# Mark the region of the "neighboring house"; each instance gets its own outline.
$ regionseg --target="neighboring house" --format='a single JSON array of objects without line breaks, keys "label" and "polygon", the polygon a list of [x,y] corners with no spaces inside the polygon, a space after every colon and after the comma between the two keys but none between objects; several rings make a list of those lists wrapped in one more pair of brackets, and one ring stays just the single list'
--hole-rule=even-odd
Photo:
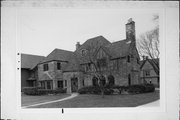
[{"label": "neighboring house", "polygon": [[159,59],[148,59],[148,57],[146,57],[146,60],[145,58],[142,62],[141,60],[141,65],[140,70],[141,68],[141,75],[140,73],[142,83],[151,83],[157,86],[159,86]]},{"label": "neighboring house", "polygon": [[33,55],[25,54],[21,54],[21,90],[24,87],[31,87],[36,86],[36,82],[38,77],[37,74],[37,64],[45,58],[42,56]]},{"label": "neighboring house", "polygon": [[[88,58],[93,58],[97,62],[99,66],[98,71],[102,73],[105,82],[117,85],[122,85],[126,86],[134,84],[139,84],[140,76],[140,69],[139,60],[140,60],[138,52],[137,53],[135,34],[135,22],[130,19],[126,25],[126,39],[111,43],[106,39],[102,36],[98,36],[90,39],[81,45],[77,41],[76,48],[75,52],[58,49],[54,50],[38,64],[38,80],[39,86],[44,87],[42,88],[48,89],[67,88],[67,93],[76,92],[80,88],[84,86],[94,85],[95,87],[98,83],[97,79],[94,75],[95,69],[90,59]],[[90,55],[87,53],[92,53]]]}]

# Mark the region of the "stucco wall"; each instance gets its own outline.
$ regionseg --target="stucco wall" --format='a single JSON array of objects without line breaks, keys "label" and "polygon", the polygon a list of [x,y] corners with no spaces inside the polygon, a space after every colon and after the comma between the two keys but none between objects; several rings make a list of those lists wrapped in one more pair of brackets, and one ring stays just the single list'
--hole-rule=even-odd
[{"label": "stucco wall", "polygon": [[29,86],[28,85],[27,80],[30,76],[30,71],[26,69],[21,69],[21,88]]}]

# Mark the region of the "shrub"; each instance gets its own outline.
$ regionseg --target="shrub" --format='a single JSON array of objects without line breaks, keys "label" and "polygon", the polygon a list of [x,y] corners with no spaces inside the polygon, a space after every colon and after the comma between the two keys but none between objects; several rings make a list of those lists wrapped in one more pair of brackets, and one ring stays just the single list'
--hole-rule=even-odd
[{"label": "shrub", "polygon": [[78,91],[79,94],[100,94],[101,92],[101,90],[99,86],[85,86],[87,87],[80,88]]},{"label": "shrub", "polygon": [[37,87],[24,87],[23,90],[24,94],[29,95],[40,95],[44,93],[39,92]]},{"label": "shrub", "polygon": [[155,90],[155,86],[152,84],[142,84],[140,85],[132,85],[128,87],[128,92],[131,93],[137,93],[135,94],[140,93],[154,92]]},{"label": "shrub", "polygon": [[140,93],[144,93],[145,91],[145,86],[143,85],[132,85],[128,87],[128,92],[131,93],[136,93],[134,94]]},{"label": "shrub", "polygon": [[105,88],[104,91],[105,96],[106,95],[110,95],[113,94],[114,90],[111,88]]},{"label": "shrub", "polygon": [[155,86],[152,84],[146,84],[143,86],[145,86],[145,90],[146,94],[148,92],[154,92],[155,90]]},{"label": "shrub", "polygon": [[29,95],[39,95],[52,94],[65,93],[66,93],[66,89],[60,88],[59,88],[55,90],[51,90],[43,89],[41,87],[41,89],[37,87],[27,87],[23,88],[23,90],[24,94]]}]

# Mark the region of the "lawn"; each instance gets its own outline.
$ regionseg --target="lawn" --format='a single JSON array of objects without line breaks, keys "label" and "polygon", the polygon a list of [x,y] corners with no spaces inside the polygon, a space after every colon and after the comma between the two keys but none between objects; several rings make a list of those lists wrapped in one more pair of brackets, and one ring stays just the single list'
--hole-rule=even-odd
[{"label": "lawn", "polygon": [[151,93],[140,94],[132,95],[105,95],[103,99],[101,96],[102,95],[91,95],[83,94],[85,95],[80,95],[72,99],[71,99],[64,101],[48,104],[36,106],[33,108],[75,108],[100,107],[134,107],[145,104],[151,102],[152,102],[159,99],[159,92],[155,91],[157,92]]},{"label": "lawn", "polygon": [[67,97],[71,95],[67,94],[64,94],[50,95],[34,96],[28,95],[24,95],[24,93],[21,97],[21,105],[24,106],[35,104],[44,102],[48,102],[49,101],[61,99]]}]

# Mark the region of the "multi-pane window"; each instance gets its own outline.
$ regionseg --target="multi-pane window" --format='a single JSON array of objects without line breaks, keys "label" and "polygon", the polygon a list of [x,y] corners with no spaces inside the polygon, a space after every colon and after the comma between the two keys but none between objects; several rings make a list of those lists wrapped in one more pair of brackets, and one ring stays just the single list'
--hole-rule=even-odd
[{"label": "multi-pane window", "polygon": [[63,81],[58,81],[58,88],[63,88]]},{"label": "multi-pane window", "polygon": [[61,63],[59,62],[57,62],[57,70],[61,70]]},{"label": "multi-pane window", "polygon": [[146,76],[150,76],[150,70],[146,70],[144,71]]},{"label": "multi-pane window", "polygon": [[43,70],[46,71],[48,71],[48,64],[44,64],[43,66]]},{"label": "multi-pane window", "polygon": [[100,67],[106,67],[107,65],[107,63],[106,58],[100,58],[102,59],[98,59],[97,62],[97,66]]}]

